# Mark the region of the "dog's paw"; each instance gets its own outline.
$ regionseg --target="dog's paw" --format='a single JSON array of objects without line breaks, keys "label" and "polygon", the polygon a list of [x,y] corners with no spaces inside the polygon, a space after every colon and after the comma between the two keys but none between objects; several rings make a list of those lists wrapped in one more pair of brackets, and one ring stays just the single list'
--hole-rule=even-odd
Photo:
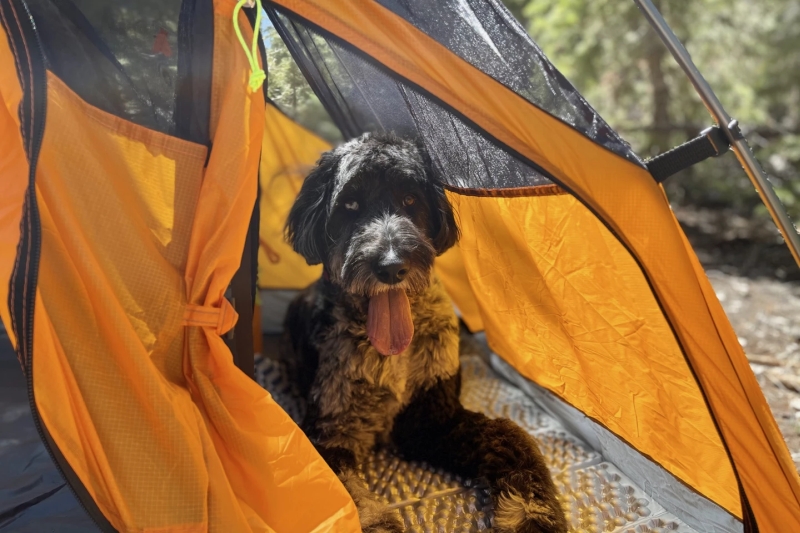
[{"label": "dog's paw", "polygon": [[514,474],[499,484],[503,487],[493,498],[495,507],[494,512],[494,524],[496,533],[566,533],[568,529],[568,524],[563,510],[557,498],[557,494],[551,483],[537,483],[524,474]]},{"label": "dog's paw", "polygon": [[399,512],[395,509],[389,509],[384,507],[381,513],[372,516],[370,523],[366,524],[362,521],[362,529],[363,533],[403,533],[405,530],[404,522]]},{"label": "dog's paw", "polygon": [[364,480],[356,472],[348,471],[339,476],[355,503],[359,516],[360,523],[363,533],[401,533],[405,531],[404,522],[398,510],[389,508],[376,497],[368,488]]},{"label": "dog's paw", "polygon": [[400,533],[405,531],[404,522],[398,510],[394,509],[390,509],[384,504],[376,499],[372,494],[366,495],[363,494],[354,499],[359,514],[359,518],[363,533]]}]

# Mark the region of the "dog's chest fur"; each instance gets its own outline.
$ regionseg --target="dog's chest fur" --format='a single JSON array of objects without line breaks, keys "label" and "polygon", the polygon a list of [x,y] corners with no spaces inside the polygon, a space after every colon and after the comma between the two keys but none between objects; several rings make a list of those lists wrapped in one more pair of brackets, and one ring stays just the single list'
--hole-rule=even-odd
[{"label": "dog's chest fur", "polygon": [[[439,281],[433,278],[427,290],[410,298],[414,327],[414,337],[408,349],[400,355],[383,356],[370,345],[366,332],[367,300],[346,295],[328,283],[322,282],[313,285],[303,297],[308,319],[306,331],[311,345],[318,353],[319,361],[309,395],[310,405],[317,428],[328,442],[339,434],[351,436],[358,434],[366,450],[389,433],[394,418],[410,401],[415,391],[429,387],[442,378],[450,377],[458,372],[458,324],[451,303]],[[292,334],[305,334],[299,331]]]}]

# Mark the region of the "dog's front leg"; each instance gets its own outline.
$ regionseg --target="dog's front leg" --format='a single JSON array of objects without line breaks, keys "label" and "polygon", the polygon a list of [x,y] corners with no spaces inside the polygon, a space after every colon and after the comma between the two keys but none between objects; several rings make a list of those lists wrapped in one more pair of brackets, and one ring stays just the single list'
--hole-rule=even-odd
[{"label": "dog's front leg", "polygon": [[550,474],[535,440],[520,427],[508,419],[491,419],[482,414],[468,411],[459,402],[460,374],[441,380],[431,387],[417,392],[411,402],[395,420],[392,438],[406,458],[425,461],[466,478],[486,477],[489,482],[495,511],[494,530],[503,533],[565,533],[568,529],[566,519],[557,498],[557,493]]},{"label": "dog's front leg", "polygon": [[390,510],[370,491],[365,481],[358,473],[355,454],[351,451],[340,447],[327,447],[320,445],[316,445],[317,450],[323,458],[337,475],[353,499],[358,511],[361,526],[364,533],[399,533],[405,531],[403,520],[397,510]]},{"label": "dog's front leg", "polygon": [[359,473],[358,464],[362,464],[375,442],[375,436],[385,429],[385,423],[379,415],[382,410],[379,395],[364,393],[360,390],[364,386],[355,386],[354,397],[361,400],[350,407],[339,412],[335,415],[319,415],[318,405],[311,403],[304,428],[320,454],[337,475],[352,497],[358,510],[361,527],[364,533],[399,533],[405,531],[404,523],[399,511],[390,509],[370,491],[364,479]]}]

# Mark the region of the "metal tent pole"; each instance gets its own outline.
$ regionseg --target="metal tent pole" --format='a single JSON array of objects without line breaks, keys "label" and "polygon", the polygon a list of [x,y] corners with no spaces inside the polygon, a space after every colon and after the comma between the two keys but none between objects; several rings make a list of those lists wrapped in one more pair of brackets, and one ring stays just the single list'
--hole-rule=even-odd
[{"label": "metal tent pole", "polygon": [[725,132],[738,159],[769,211],[773,220],[779,229],[796,262],[800,267],[800,236],[768,180],[767,176],[754,156],[751,149],[740,130],[737,121],[731,119],[707,82],[694,64],[690,55],[671,29],[651,0],[633,0],[689,78],[706,107],[721,129]]}]

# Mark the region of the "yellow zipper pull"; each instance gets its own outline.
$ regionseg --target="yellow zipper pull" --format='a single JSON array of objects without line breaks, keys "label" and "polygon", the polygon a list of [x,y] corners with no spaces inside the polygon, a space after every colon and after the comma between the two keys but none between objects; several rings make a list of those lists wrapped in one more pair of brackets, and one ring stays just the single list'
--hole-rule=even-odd
[{"label": "yellow zipper pull", "polygon": [[[250,92],[255,92],[261,87],[266,78],[264,70],[260,68],[258,61],[258,39],[260,31],[261,14],[262,12],[261,0],[239,0],[234,8],[233,17],[233,23],[235,32],[240,43],[248,59],[251,72],[248,84]],[[249,51],[240,29],[238,16],[240,11],[243,6],[252,7],[255,5],[257,10],[255,25],[253,31],[253,37],[251,49]]]}]

